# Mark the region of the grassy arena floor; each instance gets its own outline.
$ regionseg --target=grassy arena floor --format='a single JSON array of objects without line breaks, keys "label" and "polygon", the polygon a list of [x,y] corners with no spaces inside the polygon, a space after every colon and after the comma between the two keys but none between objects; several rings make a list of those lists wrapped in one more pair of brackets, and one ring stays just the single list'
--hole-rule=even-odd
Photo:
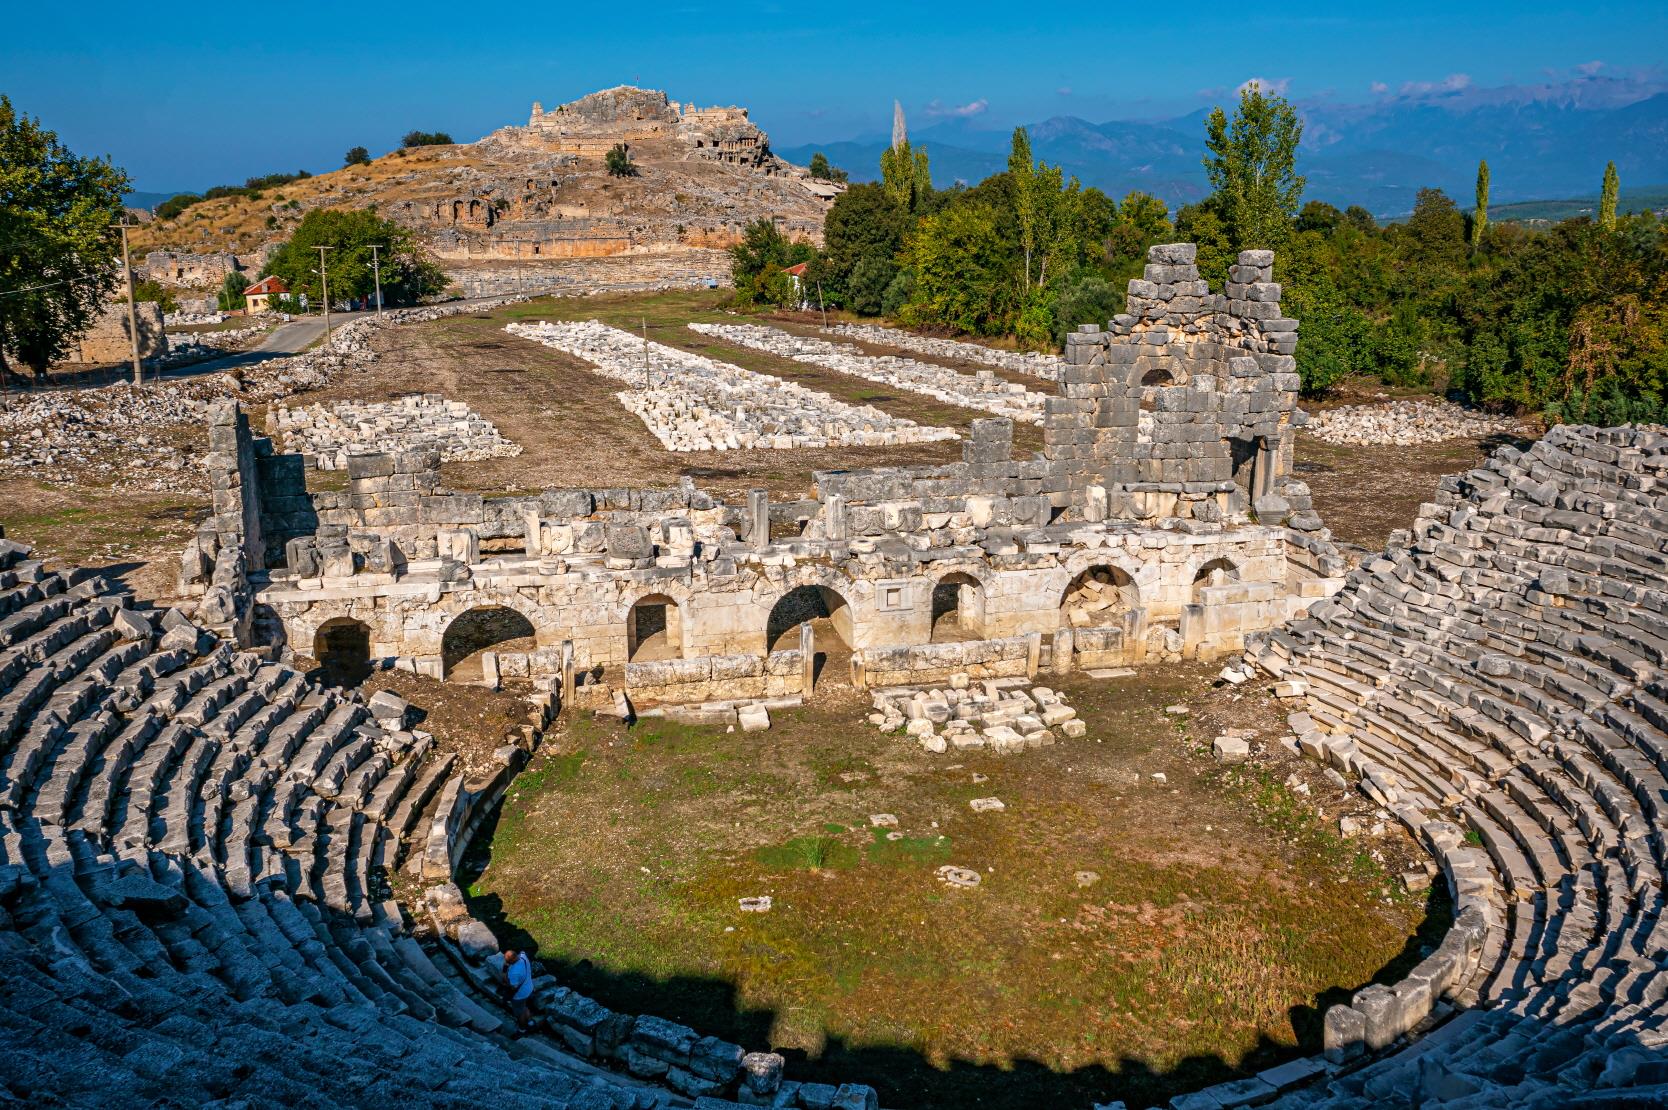
[{"label": "grassy arena floor", "polygon": [[[1210,688],[1211,667],[1157,668],[1113,682],[1073,679],[1060,684],[1089,724],[1088,737],[1019,756],[930,755],[861,721],[866,705],[850,690],[822,691],[813,707],[778,714],[769,733],[748,734],[648,720],[632,729],[581,717],[537,758],[506,803],[471,890],[477,911],[506,934],[520,933],[567,982],[619,1009],[660,1014],[754,1047],[768,1043],[789,1055],[791,1076],[873,1082],[887,1107],[1079,1107],[1111,1097],[1154,1100],[1319,1046],[1318,1007],[1418,957],[1426,907],[1389,879],[1408,856],[1405,843],[1341,841],[1314,805],[1336,814],[1345,798],[1321,778],[1301,804],[1283,784],[1288,773],[1314,774],[1278,749],[1279,707]],[[1273,762],[1258,770],[1220,770],[1208,756],[1209,739],[1228,723],[1259,727]],[[945,862],[978,869],[984,880],[974,891],[950,889],[934,873]],[[770,895],[770,913],[741,913],[738,898]],[[970,800],[1000,797],[1005,811],[974,814]],[[882,812],[897,816],[895,840],[869,820]],[[1162,711],[1180,700],[1194,709],[1184,721]]]}]

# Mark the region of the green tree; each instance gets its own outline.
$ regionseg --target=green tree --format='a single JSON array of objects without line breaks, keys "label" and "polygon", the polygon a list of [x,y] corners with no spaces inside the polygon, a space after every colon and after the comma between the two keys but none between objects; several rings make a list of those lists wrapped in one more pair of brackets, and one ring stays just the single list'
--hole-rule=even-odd
[{"label": "green tree", "polygon": [[808,164],[808,169],[812,179],[835,182],[846,182],[849,176],[845,170],[834,167],[823,152],[818,151],[814,153]]},{"label": "green tree", "polygon": [[619,178],[637,176],[639,172],[637,167],[631,159],[627,146],[622,142],[617,143],[606,152],[605,159],[606,172],[611,176]]},{"label": "green tree", "polygon": [[197,194],[183,193],[171,197],[158,204],[152,212],[157,220],[172,220],[181,214],[192,205],[200,202],[203,198]]},{"label": "green tree", "polygon": [[1487,160],[1481,160],[1479,166],[1476,183],[1475,202],[1472,224],[1472,245],[1474,249],[1482,242],[1489,222],[1489,207],[1490,175]]},{"label": "green tree", "polygon": [[1063,346],[1067,334],[1081,324],[1098,324],[1103,326],[1125,306],[1125,296],[1113,287],[1103,276],[1091,273],[1082,276],[1062,289],[1057,301],[1054,341]]},{"label": "green tree", "polygon": [[1221,107],[1215,108],[1206,120],[1206,142],[1208,153],[1203,163],[1210,183],[1221,201],[1220,212],[1234,249],[1277,248],[1287,240],[1306,180],[1295,171],[1295,158],[1304,127],[1292,105],[1281,96],[1265,96],[1259,84],[1253,81],[1242,91],[1239,105],[1231,123]]},{"label": "green tree", "polygon": [[36,119],[18,114],[8,97],[0,94],[0,377],[11,373],[7,358],[14,357],[39,375],[63,357],[96,318],[121,276],[109,226],[123,214],[122,198],[129,185],[128,176],[105,159],[78,157]]},{"label": "green tree", "polygon": [[730,249],[732,279],[736,289],[735,302],[742,307],[765,305],[783,307],[791,306],[795,300],[793,283],[784,271],[788,267],[810,259],[815,250],[807,244],[790,242],[769,218],[760,218],[745,229],[742,241]]},{"label": "green tree", "polygon": [[453,145],[453,139],[448,133],[442,131],[428,132],[413,130],[403,136],[401,144],[402,148],[410,148],[435,145]]},{"label": "green tree", "polygon": [[1607,230],[1614,230],[1616,226],[1619,195],[1619,178],[1613,161],[1609,161],[1606,167],[1603,179],[1598,216],[1598,224]]},{"label": "green tree", "polygon": [[244,309],[246,305],[244,291],[250,283],[244,275],[234,271],[226,275],[217,294],[218,307],[223,312],[230,312]]},{"label": "green tree", "polygon": [[148,279],[134,283],[133,289],[135,302],[157,303],[165,314],[177,312],[179,308],[178,302],[171,292],[158,281]]},{"label": "green tree", "polygon": [[344,166],[369,165],[372,160],[366,147],[361,145],[350,148],[344,156]]},{"label": "green tree", "polygon": [[[824,221],[824,243],[806,275],[815,290],[819,285],[826,304],[868,314],[880,313],[884,293],[897,273],[896,257],[912,224],[908,214],[878,182],[853,185],[833,203]],[[861,291],[852,289],[852,281],[860,266],[865,274]],[[879,294],[871,288],[878,282]]]},{"label": "green tree", "polygon": [[1010,331],[1022,308],[1018,283],[1013,280],[1013,241],[1002,233],[998,209],[993,205],[970,200],[950,205],[922,220],[904,249],[904,263],[913,275],[914,287],[900,314],[905,323],[941,325],[972,334],[999,335]]},{"label": "green tree", "polygon": [[923,148],[914,150],[905,139],[899,145],[882,150],[881,159],[882,185],[890,196],[906,211],[913,214],[921,212],[929,203],[933,193],[927,151]]},{"label": "green tree", "polygon": [[436,263],[423,252],[408,229],[378,216],[374,210],[314,209],[306,213],[290,238],[271,253],[261,275],[280,277],[296,296],[305,293],[311,305],[322,303],[318,246],[330,247],[325,254],[331,302],[370,296],[375,288],[372,245],[380,245],[381,285],[385,303],[395,305],[412,304],[441,292],[448,282]]}]

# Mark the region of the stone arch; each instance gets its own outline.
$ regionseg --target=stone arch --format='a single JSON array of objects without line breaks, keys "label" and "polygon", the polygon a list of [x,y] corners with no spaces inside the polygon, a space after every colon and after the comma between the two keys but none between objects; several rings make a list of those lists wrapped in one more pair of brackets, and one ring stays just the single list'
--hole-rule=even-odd
[{"label": "stone arch", "polygon": [[778,597],[771,607],[766,624],[766,651],[776,648],[778,639],[804,622],[826,619],[837,637],[848,650],[853,646],[853,632],[852,607],[847,597],[836,588],[816,583],[807,583],[790,588]]},{"label": "stone arch", "polygon": [[682,608],[675,598],[665,593],[650,593],[639,598],[628,607],[626,623],[627,660],[642,661],[682,658],[684,637]]},{"label": "stone arch", "polygon": [[1098,627],[1123,623],[1127,612],[1141,607],[1141,593],[1133,575],[1122,567],[1104,561],[1094,563],[1084,568],[1072,578],[1061,595],[1060,608],[1063,625],[1069,627]]},{"label": "stone arch", "polygon": [[501,646],[514,650],[531,651],[537,634],[532,620],[516,609],[502,604],[486,603],[469,608],[450,620],[442,636],[442,676],[451,679],[460,668],[466,672],[479,667],[478,657],[481,652]]},{"label": "stone arch", "polygon": [[314,635],[312,653],[320,665],[322,681],[329,685],[357,685],[370,675],[370,629],[364,622],[344,616],[331,618],[318,627]]},{"label": "stone arch", "polygon": [[983,583],[979,579],[964,571],[957,570],[941,575],[933,585],[931,596],[931,639],[937,641],[980,639],[985,638],[985,591]]},{"label": "stone arch", "polygon": [[1200,591],[1205,588],[1229,582],[1238,582],[1240,576],[1239,567],[1232,560],[1225,557],[1217,557],[1206,560],[1194,572],[1192,578],[1192,602],[1197,603],[1201,601]]}]

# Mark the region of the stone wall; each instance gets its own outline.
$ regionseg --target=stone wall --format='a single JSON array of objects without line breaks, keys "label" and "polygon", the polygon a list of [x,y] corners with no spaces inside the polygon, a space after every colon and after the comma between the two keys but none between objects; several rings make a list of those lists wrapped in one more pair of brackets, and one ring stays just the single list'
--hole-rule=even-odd
[{"label": "stone wall", "polygon": [[[128,363],[134,355],[126,300],[108,302],[86,332],[81,336],[73,353],[65,359],[65,363],[98,365]],[[159,357],[169,350],[160,305],[153,302],[139,302],[134,305],[134,316],[138,326],[140,358],[147,359]]]},{"label": "stone wall", "polygon": [[634,705],[773,698],[806,693],[807,656],[801,650],[776,651],[764,656],[750,655],[705,656],[659,661],[629,662],[624,665],[624,688]]},{"label": "stone wall", "polygon": [[1041,634],[1034,633],[1001,639],[961,642],[935,643],[866,649],[854,655],[852,665],[854,684],[860,688],[936,684],[949,684],[953,675],[962,674],[976,680],[1015,677],[1033,678],[1036,674],[1041,650]]}]

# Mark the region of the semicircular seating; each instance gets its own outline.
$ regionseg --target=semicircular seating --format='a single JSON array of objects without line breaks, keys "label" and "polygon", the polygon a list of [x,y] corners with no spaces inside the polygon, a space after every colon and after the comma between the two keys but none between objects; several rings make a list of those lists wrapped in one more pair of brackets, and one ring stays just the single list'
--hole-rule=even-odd
[{"label": "semicircular seating", "polygon": [[[513,1038],[513,1024],[482,984],[492,934],[467,962],[422,909],[413,923],[383,885],[399,863],[407,832],[437,853],[447,878],[463,835],[445,801],[466,793],[449,757],[429,759],[433,738],[404,728],[404,704],[319,688],[295,670],[237,652],[174,611],[140,611],[100,580],[50,572],[23,546],[0,537],[0,1100],[24,1105],[193,1105],[230,1099],[255,1105],[502,1106],[610,1110],[738,1105],[595,1065],[548,1037]],[[684,1085],[748,1097],[742,1050],[709,1039],[663,1050],[693,1068]],[[766,1056],[754,1105],[804,1106],[780,1080],[780,1057]],[[683,1027],[618,1015],[613,1032],[627,1046]],[[838,1088],[839,1107],[873,1110],[872,1089]],[[537,986],[553,1005],[586,1003],[545,977]]]},{"label": "semicircular seating", "polygon": [[1305,751],[1348,774],[1431,848],[1446,870],[1458,917],[1448,941],[1401,983],[1365,989],[1326,1016],[1329,1057],[1342,1069],[1328,1083],[1286,1095],[1284,1105],[1528,1107],[1668,1105],[1668,926],[1661,882],[1668,860],[1668,437],[1661,429],[1557,427],[1526,451],[1502,448],[1483,467],[1445,480],[1412,529],[1353,572],[1342,592],[1312,608],[1308,617],[1261,637],[1247,653],[1306,702],[1291,721]]}]

